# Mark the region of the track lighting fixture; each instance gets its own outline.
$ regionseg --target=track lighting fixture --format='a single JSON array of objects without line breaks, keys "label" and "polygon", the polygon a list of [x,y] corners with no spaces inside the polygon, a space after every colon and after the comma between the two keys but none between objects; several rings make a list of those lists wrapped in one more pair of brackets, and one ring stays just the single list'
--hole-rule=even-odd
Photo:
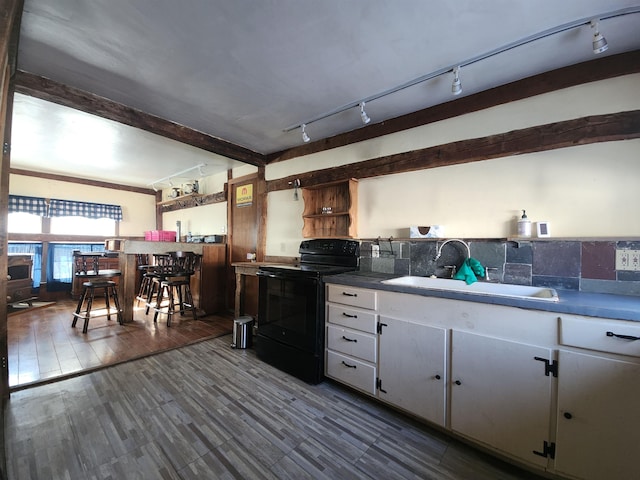
[{"label": "track lighting fixture", "polygon": [[459,75],[460,66],[458,66],[453,69],[453,72],[454,78],[451,89],[452,90],[452,94],[457,96],[458,95],[462,93],[462,87]]},{"label": "track lighting fixture", "polygon": [[593,53],[598,54],[608,50],[608,42],[599,31],[598,25],[599,21],[607,20],[613,18],[640,13],[640,5],[616,10],[601,14],[595,19],[585,17],[547,29],[480,54],[448,65],[380,92],[375,93],[355,101],[344,104],[326,112],[307,119],[304,123],[297,123],[285,128],[283,132],[290,132],[301,128],[304,142],[311,141],[305,132],[306,125],[320,121],[359,106],[362,124],[370,123],[370,119],[365,110],[365,102],[374,101],[428,81],[434,78],[452,73],[454,77],[451,89],[452,95],[459,95],[463,92],[459,74],[460,69],[477,63],[521,46],[527,45],[539,40],[573,29],[582,28],[589,23],[594,30],[593,45]]},{"label": "track lighting fixture", "polygon": [[592,45],[594,54],[598,54],[603,52],[608,49],[608,43],[604,37],[599,31],[598,20],[591,20],[591,28],[594,29],[594,35]]},{"label": "track lighting fixture", "polygon": [[367,124],[371,121],[371,119],[367,114],[364,109],[365,107],[365,103],[364,101],[360,103],[360,114],[362,122],[362,123],[366,125]]},{"label": "track lighting fixture", "polygon": [[205,176],[202,168],[208,165],[202,162],[201,164],[191,167],[154,181],[146,185],[151,186],[157,192],[157,184],[166,184],[168,183],[170,187],[174,187],[173,179],[178,178],[187,173],[197,169],[199,172],[201,177]]},{"label": "track lighting fixture", "polygon": [[310,137],[307,135],[306,130],[306,124],[303,124],[301,125],[302,139],[304,143],[308,143],[310,141]]}]

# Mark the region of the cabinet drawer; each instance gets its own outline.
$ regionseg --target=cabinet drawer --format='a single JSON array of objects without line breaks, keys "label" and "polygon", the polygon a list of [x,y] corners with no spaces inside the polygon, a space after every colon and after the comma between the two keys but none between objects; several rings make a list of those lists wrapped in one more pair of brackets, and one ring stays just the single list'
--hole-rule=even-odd
[{"label": "cabinet drawer", "polygon": [[25,287],[13,289],[7,293],[7,303],[13,303],[20,302],[27,299],[33,298],[31,286],[30,285]]},{"label": "cabinet drawer", "polygon": [[327,334],[326,345],[328,349],[336,351],[374,363],[377,361],[377,336],[333,325],[327,325]]},{"label": "cabinet drawer", "polygon": [[569,316],[560,318],[560,343],[564,345],[618,354],[640,357],[640,323],[636,322],[612,320],[603,320]]},{"label": "cabinet drawer", "polygon": [[332,351],[327,351],[326,356],[326,375],[339,381],[370,394],[375,396],[376,390],[376,370],[375,366]]},{"label": "cabinet drawer", "polygon": [[378,317],[375,313],[368,311],[355,309],[333,304],[328,304],[326,309],[327,313],[327,322],[374,334],[377,333],[377,321]]},{"label": "cabinet drawer", "polygon": [[377,298],[376,291],[372,290],[356,288],[348,286],[328,284],[327,287],[327,300],[331,302],[343,304],[367,309],[376,310],[377,308]]}]

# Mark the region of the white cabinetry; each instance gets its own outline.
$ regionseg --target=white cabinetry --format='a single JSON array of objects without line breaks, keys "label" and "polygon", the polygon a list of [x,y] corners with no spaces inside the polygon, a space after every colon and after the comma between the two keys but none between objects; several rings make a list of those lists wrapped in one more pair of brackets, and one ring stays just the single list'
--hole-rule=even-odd
[{"label": "white cabinetry", "polygon": [[377,340],[377,330],[378,316],[376,312],[377,302],[377,296],[375,291],[335,285],[328,285],[327,298],[329,302],[326,309],[327,322],[326,343],[326,362],[325,375],[371,395],[376,395],[376,390],[378,349]]},{"label": "white cabinetry", "polygon": [[[561,349],[559,353],[558,402],[558,415],[555,468],[558,473],[572,475],[582,479],[638,479],[637,457],[640,452],[640,360],[640,325],[636,323],[611,320],[606,321],[568,316],[561,319],[561,344],[582,349],[576,351]],[[583,349],[597,350],[589,353]]]},{"label": "white cabinetry", "polygon": [[445,426],[445,412],[446,390],[445,386],[446,368],[446,349],[447,329],[428,326],[413,322],[386,317],[379,317],[381,326],[379,339],[380,351],[379,374],[379,398],[441,426]]},{"label": "white cabinetry", "polygon": [[548,460],[544,453],[545,442],[549,445],[552,377],[545,375],[545,360],[551,360],[552,349],[454,330],[452,334],[451,397],[451,428],[456,432],[543,468],[547,466]]},{"label": "white cabinetry", "polygon": [[589,480],[638,478],[637,459],[640,447],[640,323],[561,314],[480,303],[329,284],[327,294],[327,323],[326,374],[330,377],[533,468],[575,479]]}]

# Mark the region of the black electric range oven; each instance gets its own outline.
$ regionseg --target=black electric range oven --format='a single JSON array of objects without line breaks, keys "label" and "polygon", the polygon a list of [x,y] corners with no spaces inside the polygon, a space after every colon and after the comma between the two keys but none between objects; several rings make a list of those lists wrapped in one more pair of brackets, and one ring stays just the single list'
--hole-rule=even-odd
[{"label": "black electric range oven", "polygon": [[300,257],[300,264],[296,266],[280,265],[263,265],[258,269],[259,287],[258,326],[255,347],[258,358],[313,385],[320,382],[324,379],[325,297],[324,278],[331,275],[357,270],[359,262],[359,242],[351,240],[334,239],[302,241],[299,249]]}]

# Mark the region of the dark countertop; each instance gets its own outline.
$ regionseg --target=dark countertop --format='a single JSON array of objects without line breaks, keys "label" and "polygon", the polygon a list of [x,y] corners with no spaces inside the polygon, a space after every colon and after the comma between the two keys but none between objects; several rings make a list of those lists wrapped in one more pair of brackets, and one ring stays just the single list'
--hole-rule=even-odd
[{"label": "dark countertop", "polygon": [[560,301],[554,302],[532,299],[521,299],[439,290],[434,290],[419,288],[385,284],[380,282],[387,279],[399,277],[396,275],[362,272],[353,272],[324,277],[325,282],[350,286],[433,297],[445,298],[544,311],[634,321],[640,321],[640,297],[634,296],[592,293],[556,289]]}]

